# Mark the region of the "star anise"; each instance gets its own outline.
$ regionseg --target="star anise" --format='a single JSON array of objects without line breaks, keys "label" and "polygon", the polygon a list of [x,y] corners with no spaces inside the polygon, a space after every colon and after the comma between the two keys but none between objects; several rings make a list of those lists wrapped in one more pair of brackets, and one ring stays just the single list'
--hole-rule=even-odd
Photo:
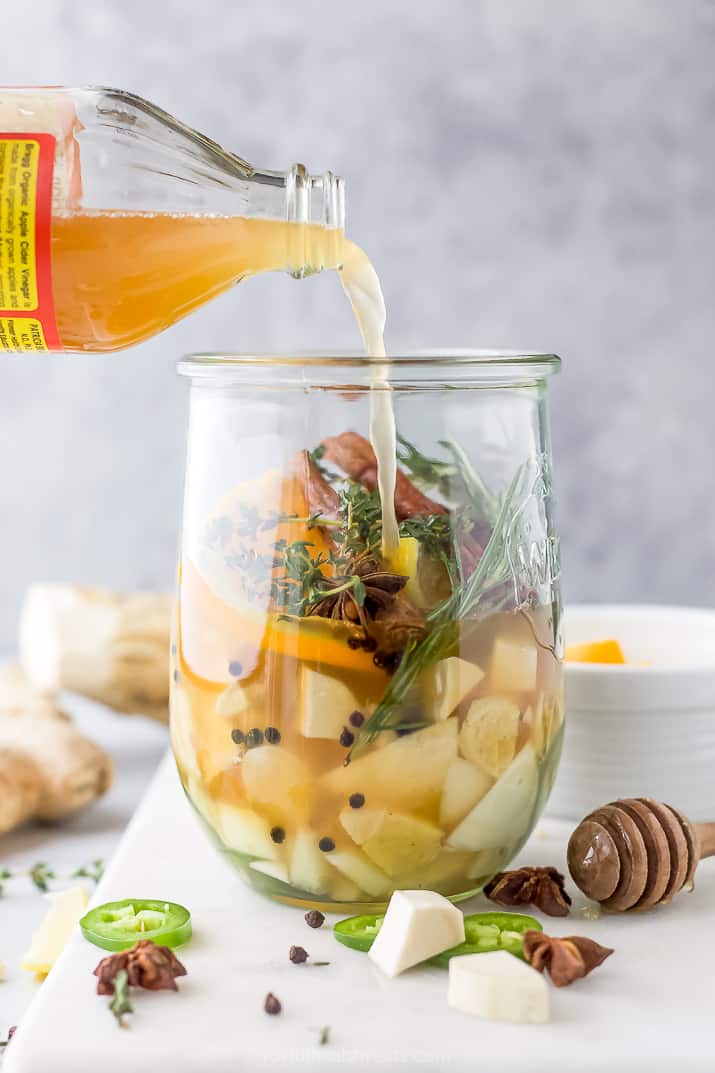
[{"label": "star anise", "polygon": [[568,916],[571,899],[564,888],[564,876],[554,867],[523,867],[515,870],[499,873],[484,887],[484,894],[491,900],[501,905],[510,906],[532,904],[549,916]]},{"label": "star anise", "polygon": [[94,975],[98,977],[97,993],[101,995],[114,995],[114,979],[121,970],[126,970],[128,986],[140,987],[149,990],[178,989],[174,978],[186,975],[186,970],[170,948],[156,945],[150,940],[140,940],[130,949],[112,955],[101,960],[94,971]]},{"label": "star anise", "polygon": [[308,614],[344,621],[366,627],[368,618],[374,618],[378,612],[390,606],[394,597],[406,584],[407,577],[384,569],[378,556],[368,553],[350,560],[346,565],[342,574],[332,578],[325,578],[316,582],[317,595],[308,608]]},{"label": "star anise", "polygon": [[586,976],[615,951],[609,948],[602,946],[590,938],[574,936],[562,937],[551,937],[540,932],[533,930],[525,932],[523,937],[525,957],[534,969],[542,973],[547,970],[553,983],[557,987],[567,986],[576,980]]}]

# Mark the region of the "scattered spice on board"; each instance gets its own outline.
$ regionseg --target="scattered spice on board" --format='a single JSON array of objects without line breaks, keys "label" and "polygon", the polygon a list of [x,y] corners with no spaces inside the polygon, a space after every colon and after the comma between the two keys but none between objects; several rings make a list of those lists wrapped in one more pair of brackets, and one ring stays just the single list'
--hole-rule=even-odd
[{"label": "scattered spice on board", "polygon": [[305,920],[309,927],[316,929],[322,927],[325,921],[325,916],[320,911],[312,909],[305,914]]},{"label": "scattered spice on board", "polygon": [[264,1010],[267,1014],[274,1015],[280,1014],[282,1010],[282,1006],[280,1001],[273,993],[269,992],[264,1001]]},{"label": "scattered spice on board", "polygon": [[576,980],[585,977],[613,953],[613,949],[602,946],[590,938],[574,936],[562,937],[551,937],[541,932],[531,930],[524,933],[524,955],[533,968],[542,973],[546,970],[549,974],[552,982],[557,987],[568,986]]},{"label": "scattered spice on board", "polygon": [[499,873],[484,888],[485,896],[500,905],[509,906],[533,904],[548,916],[565,916],[569,914],[571,899],[565,889],[563,876],[555,867],[523,867],[518,869]]}]

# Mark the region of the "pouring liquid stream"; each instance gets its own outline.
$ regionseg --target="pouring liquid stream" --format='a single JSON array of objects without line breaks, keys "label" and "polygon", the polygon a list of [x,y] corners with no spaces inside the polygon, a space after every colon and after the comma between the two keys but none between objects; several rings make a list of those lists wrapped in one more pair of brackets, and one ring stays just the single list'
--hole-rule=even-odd
[{"label": "pouring liquid stream", "polygon": [[[382,512],[382,556],[389,562],[399,550],[399,533],[394,501],[396,477],[396,427],[393,402],[393,393],[388,378],[388,362],[374,365],[371,370],[369,435],[377,462],[378,489]],[[344,246],[345,253],[340,271],[340,279],[358,324],[368,357],[385,358],[384,333],[386,309],[377,273],[362,249],[346,239]]]}]

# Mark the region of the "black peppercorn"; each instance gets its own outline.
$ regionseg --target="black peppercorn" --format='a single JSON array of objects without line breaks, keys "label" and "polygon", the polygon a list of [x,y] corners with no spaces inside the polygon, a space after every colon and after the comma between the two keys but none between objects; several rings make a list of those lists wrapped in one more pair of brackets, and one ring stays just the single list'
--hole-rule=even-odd
[{"label": "black peppercorn", "polygon": [[306,962],[309,956],[306,950],[301,946],[291,945],[289,953],[289,960],[295,964],[300,964]]},{"label": "black peppercorn", "polygon": [[364,794],[360,793],[352,793],[349,798],[349,803],[350,807],[354,809],[358,809],[363,807],[365,803],[365,798]]},{"label": "black peppercorn", "polygon": [[264,1001],[264,1009],[267,1014],[276,1015],[280,1014],[282,1010],[282,1006],[278,998],[272,993],[268,993]]},{"label": "black peppercorn", "polygon": [[241,662],[237,660],[233,660],[229,662],[228,669],[228,673],[233,677],[237,678],[241,676],[243,670]]},{"label": "black peppercorn", "polygon": [[353,650],[361,649],[362,645],[362,641],[358,638],[352,637],[348,637],[347,642],[348,647]]},{"label": "black peppercorn", "polygon": [[176,655],[177,651],[176,645],[172,643],[170,649],[170,653],[172,657]]},{"label": "black peppercorn", "polygon": [[362,726],[365,720],[365,717],[363,713],[357,710],[351,713],[349,717],[349,722],[353,727],[358,728]]},{"label": "black peppercorn", "polygon": [[335,843],[333,839],[329,837],[322,837],[319,841],[318,845],[320,850],[325,853],[333,851],[335,848]]},{"label": "black peppercorn", "polygon": [[368,653],[377,651],[377,641],[371,637],[367,637],[363,643],[363,649]]},{"label": "black peppercorn", "polygon": [[176,684],[180,681],[180,673],[178,669],[173,671],[173,679]]},{"label": "black peppercorn", "polygon": [[281,740],[281,735],[279,730],[274,727],[267,727],[265,731],[265,740],[270,744],[279,744]]},{"label": "black peppercorn", "polygon": [[324,915],[319,910],[310,910],[305,915],[305,920],[309,927],[316,929],[321,927],[325,921]]},{"label": "black peppercorn", "polygon": [[258,728],[252,728],[247,734],[245,739],[246,745],[250,748],[262,745],[264,736],[262,731]]},{"label": "black peppercorn", "polygon": [[277,844],[280,844],[284,842],[286,835],[284,828],[278,826],[274,826],[270,832],[270,836],[273,842]]},{"label": "black peppercorn", "polygon": [[343,727],[339,740],[340,745],[347,748],[353,745],[355,738],[354,734],[347,727]]},{"label": "black peppercorn", "polygon": [[233,742],[238,745],[245,743],[245,736],[242,730],[235,728],[231,732],[231,737]]}]

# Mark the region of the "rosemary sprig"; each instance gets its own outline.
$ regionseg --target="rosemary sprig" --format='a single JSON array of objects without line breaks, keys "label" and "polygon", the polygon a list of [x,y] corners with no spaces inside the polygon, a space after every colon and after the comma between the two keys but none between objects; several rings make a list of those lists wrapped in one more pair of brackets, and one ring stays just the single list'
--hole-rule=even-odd
[{"label": "rosemary sprig", "polygon": [[397,459],[408,472],[414,483],[424,491],[429,491],[435,489],[444,497],[449,498],[452,491],[453,479],[457,472],[457,468],[453,462],[447,462],[431,458],[423,454],[411,443],[398,433]]},{"label": "rosemary sprig", "polygon": [[[526,464],[519,467],[510,485],[494,523],[490,539],[476,568],[467,581],[427,615],[433,629],[422,641],[407,647],[400,663],[376,709],[360,730],[352,754],[356,754],[368,744],[382,731],[396,725],[400,707],[409,691],[428,667],[449,652],[458,639],[460,619],[476,617],[486,594],[508,579],[511,573],[507,550],[508,534],[522,503],[521,488],[527,468]],[[490,603],[489,612],[494,611],[494,605]]]},{"label": "rosemary sprig", "polygon": [[452,456],[454,460],[453,467],[454,473],[463,486],[472,511],[475,517],[491,521],[497,517],[501,501],[491,493],[475,470],[462,447],[452,437],[439,442]]},{"label": "rosemary sprig", "polygon": [[128,979],[128,975],[126,969],[121,969],[113,979],[114,993],[111,997],[108,1005],[110,1011],[117,1020],[119,1027],[124,1028],[129,1027],[125,1019],[126,1015],[134,1012],[129,996]]}]

